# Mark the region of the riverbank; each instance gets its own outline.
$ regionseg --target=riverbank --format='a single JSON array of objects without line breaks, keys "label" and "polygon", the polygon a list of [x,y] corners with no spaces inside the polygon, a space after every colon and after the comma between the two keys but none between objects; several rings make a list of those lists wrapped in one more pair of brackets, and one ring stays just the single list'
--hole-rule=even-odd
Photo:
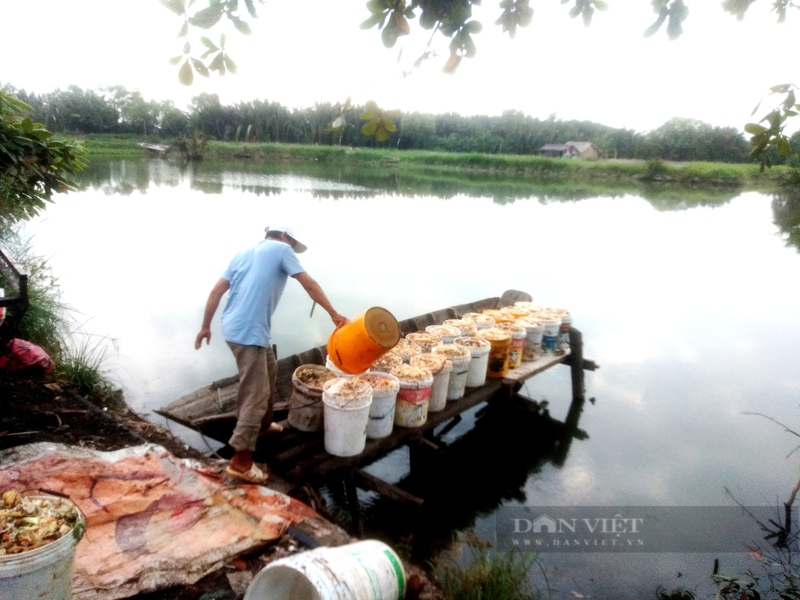
[{"label": "riverbank", "polygon": [[[580,159],[553,158],[530,155],[526,156],[472,153],[454,153],[408,150],[350,148],[339,146],[220,142],[209,141],[205,154],[205,159],[284,163],[311,163],[411,171],[517,178],[544,181],[600,183],[621,183],[628,182],[700,186],[771,191],[788,179],[791,168],[774,167],[761,172],[759,164],[739,164],[698,162],[676,163],[664,161]],[[143,141],[151,143],[166,143],[160,140],[131,136],[93,135],[82,139],[92,158],[140,158],[146,153],[138,144]]]},{"label": "riverbank", "polygon": [[[162,446],[175,456],[202,462],[211,469],[221,468],[219,461],[208,458],[172,435],[166,428],[146,420],[134,412],[120,399],[112,405],[100,408],[74,392],[64,382],[43,374],[18,374],[1,372],[0,377],[0,396],[3,400],[3,410],[0,416],[0,450],[41,442],[65,444],[101,451],[110,451],[148,443]],[[337,545],[354,541],[346,532],[320,517],[294,524],[294,528],[259,550],[240,557],[195,583],[137,595],[137,600],[186,600],[200,598],[213,598],[217,600],[236,600],[242,597],[250,581],[268,563],[306,549],[306,544]],[[422,570],[406,563],[407,582],[413,598],[441,600],[442,596]],[[293,486],[275,477],[270,479],[270,487],[289,494]]]}]

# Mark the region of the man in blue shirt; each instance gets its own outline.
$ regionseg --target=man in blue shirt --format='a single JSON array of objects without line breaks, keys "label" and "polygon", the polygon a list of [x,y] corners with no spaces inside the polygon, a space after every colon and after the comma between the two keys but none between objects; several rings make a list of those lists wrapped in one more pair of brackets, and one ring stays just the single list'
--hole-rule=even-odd
[{"label": "man in blue shirt", "polygon": [[230,289],[228,301],[222,315],[223,336],[235,356],[240,377],[236,406],[237,424],[228,443],[236,451],[225,471],[230,475],[254,483],[266,482],[267,474],[251,459],[259,433],[280,431],[280,425],[273,423],[272,396],[276,385],[277,362],[270,344],[272,315],[281,297],[288,277],[293,277],[302,285],[312,300],[326,310],[337,327],[346,323],[347,319],[335,311],[319,284],[305,272],[296,255],[305,251],[307,247],[299,241],[293,227],[275,227],[267,229],[266,239],[236,255],[212,290],[206,304],[202,326],[195,342],[196,350],[201,347],[204,338],[208,344],[211,338],[210,324],[223,295]]}]

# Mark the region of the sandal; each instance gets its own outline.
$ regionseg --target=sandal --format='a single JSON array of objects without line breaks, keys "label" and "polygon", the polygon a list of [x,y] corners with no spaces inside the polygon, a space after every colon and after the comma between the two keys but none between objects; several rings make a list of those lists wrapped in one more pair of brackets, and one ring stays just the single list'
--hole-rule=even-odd
[{"label": "sandal", "polygon": [[261,470],[254,461],[251,467],[247,472],[241,472],[228,465],[225,470],[226,474],[231,477],[243,480],[255,484],[262,484],[266,482],[268,478],[268,474]]}]

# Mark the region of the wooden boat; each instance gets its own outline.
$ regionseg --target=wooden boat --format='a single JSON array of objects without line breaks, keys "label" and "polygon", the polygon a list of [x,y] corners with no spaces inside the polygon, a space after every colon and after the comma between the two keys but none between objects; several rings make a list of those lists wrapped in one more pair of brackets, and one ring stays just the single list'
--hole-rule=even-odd
[{"label": "wooden boat", "polygon": [[[228,441],[236,424],[234,409],[239,383],[238,374],[214,382],[207,386],[182,397],[154,412],[198,432],[210,438],[224,443]],[[518,301],[531,301],[531,295],[515,290],[508,290],[499,297],[493,297],[428,313],[398,322],[402,334],[423,330],[429,325],[440,324],[446,319],[459,318],[469,312],[475,312],[512,305]],[[326,364],[327,348],[323,345],[278,360],[277,395],[274,407],[276,421],[284,419],[288,411],[288,403],[292,389],[292,375],[297,367],[304,364]]]}]

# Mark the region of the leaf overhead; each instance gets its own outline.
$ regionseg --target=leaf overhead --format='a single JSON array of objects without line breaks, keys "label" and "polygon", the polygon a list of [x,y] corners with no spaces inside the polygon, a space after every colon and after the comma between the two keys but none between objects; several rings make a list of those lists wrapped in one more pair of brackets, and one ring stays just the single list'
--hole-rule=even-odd
[{"label": "leaf overhead", "polygon": [[174,13],[181,16],[185,14],[185,8],[182,0],[159,0],[162,5]]},{"label": "leaf overhead", "polygon": [[178,75],[180,83],[186,86],[191,86],[193,82],[193,71],[191,66],[188,60],[183,63],[180,69]]}]

